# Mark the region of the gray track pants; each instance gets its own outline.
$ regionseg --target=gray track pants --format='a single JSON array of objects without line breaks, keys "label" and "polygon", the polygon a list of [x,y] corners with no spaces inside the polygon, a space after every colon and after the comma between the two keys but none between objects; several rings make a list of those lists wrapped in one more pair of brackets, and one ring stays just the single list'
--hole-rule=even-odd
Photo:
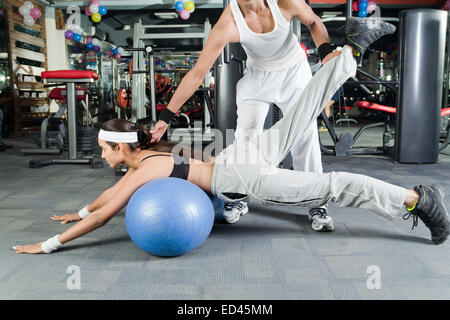
[{"label": "gray track pants", "polygon": [[342,172],[319,173],[295,171],[282,169],[276,167],[288,153],[295,141],[296,136],[302,133],[316,119],[333,95],[343,84],[348,78],[356,74],[356,63],[349,46],[344,46],[341,54],[324,65],[313,77],[298,100],[296,108],[292,108],[281,120],[268,130],[246,142],[240,142],[229,146],[215,158],[212,180],[212,193],[225,200],[230,201],[223,193],[239,193],[248,195],[252,201],[264,204],[290,205],[312,207],[321,206],[331,201],[341,206],[358,207],[373,211],[387,218],[391,218],[403,209],[406,195],[406,189],[367,176]]}]

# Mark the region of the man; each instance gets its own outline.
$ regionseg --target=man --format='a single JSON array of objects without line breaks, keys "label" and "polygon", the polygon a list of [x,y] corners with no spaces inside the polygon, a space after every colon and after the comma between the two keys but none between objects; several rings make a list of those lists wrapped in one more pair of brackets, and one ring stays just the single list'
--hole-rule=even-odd
[{"label": "man", "polygon": [[[236,88],[237,116],[236,141],[247,139],[262,133],[264,123],[270,104],[275,103],[285,115],[297,100],[308,82],[312,77],[307,58],[297,39],[290,29],[290,22],[294,17],[307,26],[317,47],[323,65],[337,54],[330,45],[327,31],[321,20],[303,0],[231,0],[211,32],[195,66],[182,80],[168,106],[161,114],[160,119],[152,131],[152,141],[159,141],[166,130],[171,119],[202,83],[204,78],[224,48],[226,44],[240,42],[247,54],[247,68],[243,77],[238,83]],[[315,122],[299,136],[291,151],[294,170],[322,173],[322,164],[317,125]],[[333,221],[327,213],[327,206],[309,209],[309,218],[312,223],[312,228],[317,231],[330,231],[334,229]],[[241,215],[248,212],[247,204],[243,201],[225,204],[224,217],[227,222],[234,223],[238,221]]]}]

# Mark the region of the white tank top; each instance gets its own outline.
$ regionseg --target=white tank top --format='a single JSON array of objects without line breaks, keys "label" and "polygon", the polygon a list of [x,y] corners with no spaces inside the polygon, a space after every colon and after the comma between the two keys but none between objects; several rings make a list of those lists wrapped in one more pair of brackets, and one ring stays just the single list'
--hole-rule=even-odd
[{"label": "white tank top", "polygon": [[238,5],[236,0],[231,0],[230,5],[240,36],[240,42],[247,55],[247,66],[266,71],[274,71],[284,69],[300,62],[304,59],[306,60],[306,56],[299,43],[296,37],[290,28],[290,23],[283,16],[275,0],[267,0],[268,5],[274,19],[274,29],[267,33],[256,33],[249,28]]}]

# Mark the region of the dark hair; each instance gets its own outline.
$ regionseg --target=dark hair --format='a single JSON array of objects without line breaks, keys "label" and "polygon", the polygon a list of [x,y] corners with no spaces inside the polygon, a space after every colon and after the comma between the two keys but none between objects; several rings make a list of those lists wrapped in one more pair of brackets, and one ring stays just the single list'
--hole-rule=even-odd
[{"label": "dark hair", "polygon": [[[151,143],[152,136],[149,130],[146,125],[137,124],[127,120],[123,119],[113,119],[104,123],[101,128],[103,130],[117,132],[138,132],[138,142],[134,143],[127,143],[132,151],[138,148],[151,150],[159,152],[169,153],[173,153],[173,150],[178,143],[169,142],[162,140],[157,143]],[[183,147],[178,155],[182,156],[187,153],[190,157],[198,159],[198,153],[191,149],[187,147]],[[105,142],[113,148],[116,148],[116,143],[107,141]]]}]

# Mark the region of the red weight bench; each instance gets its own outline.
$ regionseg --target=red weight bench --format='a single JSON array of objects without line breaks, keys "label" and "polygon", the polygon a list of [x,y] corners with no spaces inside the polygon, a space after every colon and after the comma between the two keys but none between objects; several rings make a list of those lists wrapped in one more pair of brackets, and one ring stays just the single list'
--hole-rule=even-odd
[{"label": "red weight bench", "polygon": [[78,84],[91,83],[98,79],[98,73],[88,70],[84,71],[76,70],[58,70],[56,71],[45,71],[41,73],[41,78],[44,83],[58,84],[65,85],[66,88],[53,91],[52,97],[59,100],[66,100],[67,106],[67,120],[68,128],[67,132],[68,140],[68,159],[36,160],[30,160],[30,168],[39,168],[47,165],[56,164],[90,164],[93,168],[102,167],[104,164],[102,159],[96,159],[95,157],[85,158],[78,157],[77,142],[76,104],[77,99],[86,98],[86,92],[82,92],[78,93],[76,86]]},{"label": "red weight bench", "polygon": [[[387,113],[392,114],[396,114],[397,109],[394,107],[386,106],[366,101],[359,101],[355,102],[355,107],[357,107],[362,108],[374,111],[378,111]],[[442,119],[449,116],[450,114],[450,107],[446,107],[441,109],[440,118]],[[441,129],[441,140],[443,136],[448,136],[448,128],[448,124],[446,128],[441,128]],[[439,148],[441,152],[448,144],[448,142],[449,138],[446,138],[445,144],[440,143],[442,144]],[[447,130],[447,132],[442,132],[443,131]]]}]

